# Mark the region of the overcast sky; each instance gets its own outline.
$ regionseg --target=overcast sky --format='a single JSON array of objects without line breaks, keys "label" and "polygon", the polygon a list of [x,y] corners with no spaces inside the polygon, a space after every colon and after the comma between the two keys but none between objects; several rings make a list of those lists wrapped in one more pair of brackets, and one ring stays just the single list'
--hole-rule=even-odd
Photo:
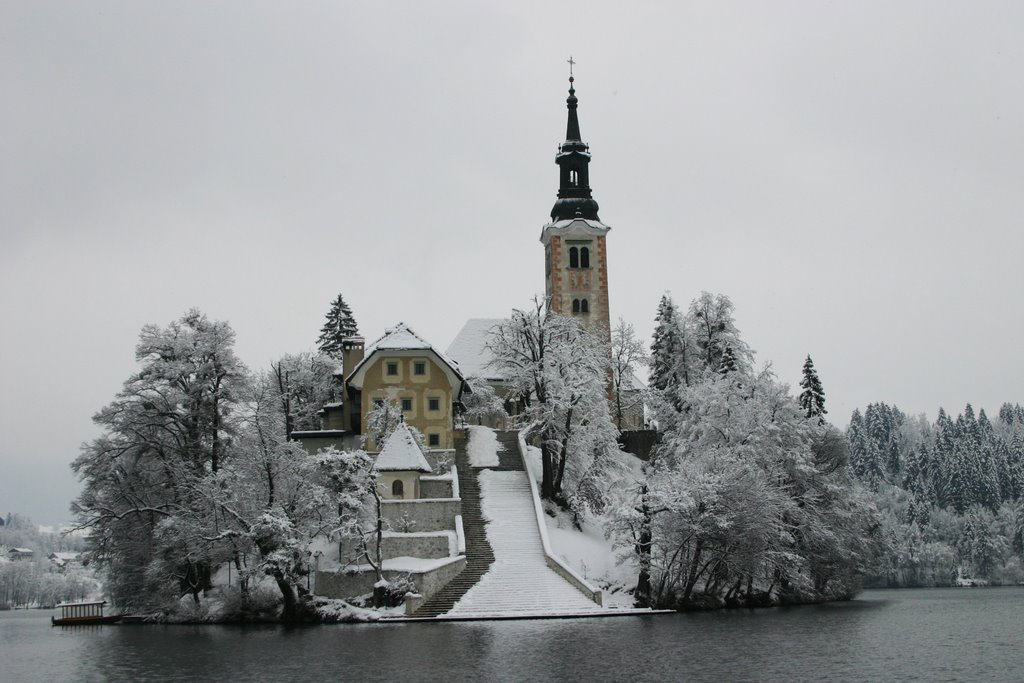
[{"label": "overcast sky", "polygon": [[591,182],[608,235],[612,319],[622,316],[649,339],[658,299],[667,290],[683,308],[703,290],[730,295],[744,339],[793,386],[808,352],[819,369],[832,421],[844,428],[854,407],[881,400],[933,419],[939,406],[957,413],[967,401],[993,412],[1004,401],[1022,402],[1024,188],[1024,4],[1017,2],[577,2],[47,2],[0,3],[0,313],[0,514],[17,510],[45,524],[65,520],[78,485],[67,466],[96,431],[90,420],[134,369],[133,351],[142,324],[169,323],[194,305],[237,330],[237,352],[252,369],[285,353],[312,349],[330,300],[341,291],[369,339],[401,320],[443,349],[469,317],[501,317],[544,289],[540,236],[557,190],[556,145],[564,139],[567,57],[575,56],[582,133],[592,152]]}]

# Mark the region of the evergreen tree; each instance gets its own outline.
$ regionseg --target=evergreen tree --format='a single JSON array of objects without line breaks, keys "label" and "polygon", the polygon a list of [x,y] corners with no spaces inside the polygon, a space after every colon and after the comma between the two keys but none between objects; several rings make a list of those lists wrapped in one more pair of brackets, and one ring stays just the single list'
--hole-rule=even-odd
[{"label": "evergreen tree", "polygon": [[[854,409],[847,433],[847,437],[850,447],[850,464],[857,477],[874,491],[876,489],[881,478],[881,468],[878,462],[877,454],[869,437],[866,421],[859,409]],[[873,404],[868,406],[869,410],[873,408]]]},{"label": "evergreen tree", "polygon": [[721,359],[718,371],[723,376],[738,370],[738,368],[734,354],[733,354],[731,345],[726,345],[721,357]]},{"label": "evergreen tree", "polygon": [[318,347],[321,353],[337,358],[341,355],[343,338],[358,335],[357,324],[351,310],[344,300],[340,292],[332,303],[330,309],[326,315],[326,319],[317,342]]},{"label": "evergreen tree", "polygon": [[810,355],[808,355],[803,367],[803,376],[800,385],[803,390],[799,397],[799,402],[807,418],[818,417],[820,425],[825,423],[823,415],[828,411],[824,408],[825,397],[822,385],[815,369]]},{"label": "evergreen tree", "polygon": [[689,385],[687,354],[687,346],[682,317],[669,295],[664,294],[659,304],[651,348],[649,381],[651,388],[666,394],[674,404],[678,404],[678,392],[681,387]]}]

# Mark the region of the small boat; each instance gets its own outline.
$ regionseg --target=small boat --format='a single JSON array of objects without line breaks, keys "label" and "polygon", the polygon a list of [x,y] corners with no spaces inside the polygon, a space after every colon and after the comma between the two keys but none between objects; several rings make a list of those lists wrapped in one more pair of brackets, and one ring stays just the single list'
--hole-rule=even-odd
[{"label": "small boat", "polygon": [[106,601],[93,602],[63,603],[57,606],[62,610],[61,618],[51,617],[51,625],[58,626],[91,625],[116,623],[121,620],[122,615],[104,616],[103,611]]}]

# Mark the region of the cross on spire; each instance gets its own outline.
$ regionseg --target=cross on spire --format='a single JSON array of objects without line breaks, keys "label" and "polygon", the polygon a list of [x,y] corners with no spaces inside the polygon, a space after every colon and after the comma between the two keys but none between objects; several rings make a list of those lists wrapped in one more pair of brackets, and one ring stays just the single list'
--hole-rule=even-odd
[{"label": "cross on spire", "polygon": [[576,62],[574,61],[572,56],[570,54],[570,58],[566,61],[570,66],[570,78],[574,77],[573,76],[573,68]]}]

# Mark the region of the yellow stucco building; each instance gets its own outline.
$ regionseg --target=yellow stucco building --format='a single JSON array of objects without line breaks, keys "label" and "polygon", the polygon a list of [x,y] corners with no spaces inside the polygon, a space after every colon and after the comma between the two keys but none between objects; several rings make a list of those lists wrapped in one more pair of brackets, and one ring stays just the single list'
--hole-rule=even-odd
[{"label": "yellow stucco building", "polygon": [[[347,348],[344,363],[346,370],[346,391],[349,397],[347,416],[351,431],[362,434],[368,413],[381,402],[392,402],[400,407],[405,422],[422,433],[427,449],[454,449],[454,424],[456,409],[465,388],[465,380],[457,364],[438,351],[402,322],[364,349],[361,344]],[[371,440],[366,443],[367,450],[376,450],[380,447]]]}]

